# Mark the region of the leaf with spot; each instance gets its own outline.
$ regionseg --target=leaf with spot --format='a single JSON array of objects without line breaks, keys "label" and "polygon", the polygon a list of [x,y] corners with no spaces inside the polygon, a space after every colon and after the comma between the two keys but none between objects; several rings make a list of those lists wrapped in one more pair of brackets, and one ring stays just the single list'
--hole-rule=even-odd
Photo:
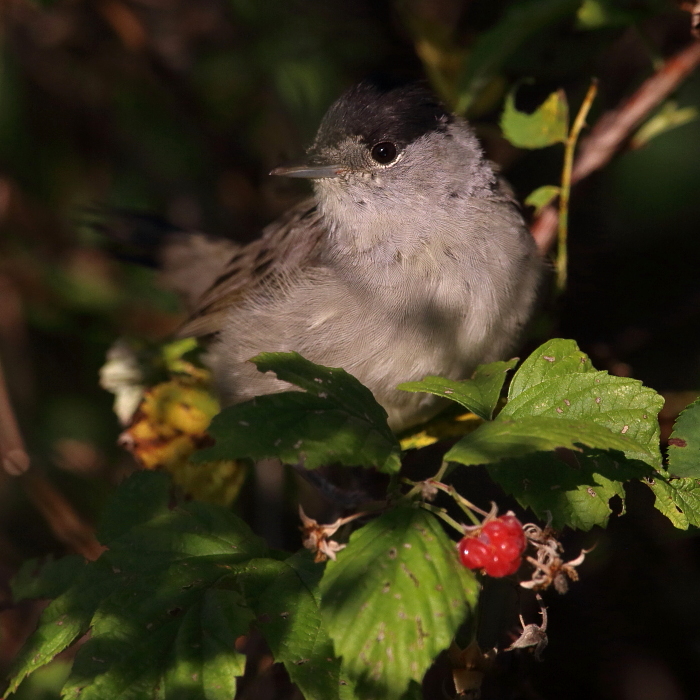
[{"label": "leaf with spot", "polygon": [[652,479],[646,479],[644,483],[650,487],[655,496],[655,507],[672,522],[676,528],[686,530],[689,526],[700,527],[700,481],[695,478],[669,478],[668,473],[661,472]]},{"label": "leaf with spot", "polygon": [[651,472],[640,470],[638,463],[626,461],[622,456],[585,448],[581,451],[572,451],[565,449],[544,453],[533,453],[514,460],[506,460],[488,466],[489,474],[509,493],[513,494],[522,506],[530,508],[541,520],[546,521],[551,515],[553,528],[560,529],[566,526],[583,530],[589,530],[596,525],[605,527],[611,514],[610,499],[614,497],[620,498],[623,506],[625,497],[624,482]]},{"label": "leaf with spot", "polygon": [[460,625],[474,610],[478,587],[474,574],[459,563],[455,546],[433,515],[420,508],[399,507],[386,513],[353,533],[346,548],[339,554],[336,562],[329,562],[320,585],[322,601],[321,609],[337,655],[343,656],[343,668],[353,683],[358,697],[398,700],[406,690],[411,680],[419,682],[438,653],[448,647],[451,639]]},{"label": "leaf with spot", "polygon": [[253,359],[261,372],[273,371],[280,378],[304,390],[261,396],[247,402],[228,407],[213,419],[208,432],[217,440],[214,446],[201,451],[192,458],[196,461],[245,458],[259,459],[275,457],[292,464],[301,462],[309,469],[333,463],[346,465],[375,467],[386,473],[396,473],[400,468],[400,445],[387,424],[387,414],[374,398],[371,391],[344,370],[324,367],[310,362],[297,353],[264,353]]},{"label": "leaf with spot", "polygon": [[307,700],[341,700],[352,697],[351,685],[341,672],[341,661],[334,655],[333,644],[321,617],[318,585],[325,567],[314,562],[311,552],[303,550],[283,561],[260,560],[251,561],[241,579],[244,592],[257,617],[256,625],[265,638],[276,661],[284,663],[291,679],[299,688]]},{"label": "leaf with spot", "polygon": [[672,476],[681,477],[700,477],[700,398],[684,409],[680,414],[674,425],[673,431],[668,441],[668,470]]},{"label": "leaf with spot", "polygon": [[601,449],[623,450],[640,447],[624,435],[618,435],[605,428],[588,421],[563,419],[535,416],[516,419],[499,419],[483,425],[462,439],[447,452],[444,459],[468,466],[494,463],[506,459],[517,458],[533,452],[551,451],[560,448],[578,450],[580,445]]},{"label": "leaf with spot", "polygon": [[52,558],[42,561],[38,559],[31,559],[24,562],[20,569],[11,581],[12,596],[15,603],[26,599],[47,598],[56,598],[66,591],[75,581],[80,574],[86,562],[81,555],[69,555],[56,560]]},{"label": "leaf with spot", "polygon": [[490,420],[497,405],[507,372],[517,364],[517,359],[513,359],[506,362],[501,361],[479,366],[469,380],[459,381],[433,376],[429,376],[420,381],[400,384],[397,388],[404,391],[419,392],[424,392],[450,399],[485,420]]},{"label": "leaf with spot", "polygon": [[[555,339],[544,344],[525,360],[510,384],[507,404],[493,422],[484,424],[461,440],[447,453],[446,459],[469,465],[480,463],[489,464],[489,473],[524,506],[530,506],[538,516],[544,518],[551,514],[556,527],[567,525],[584,529],[607,522],[611,511],[609,501],[614,495],[624,499],[623,481],[648,475],[660,465],[658,413],[664,401],[657,393],[635,380],[611,376],[594,368],[586,355],[570,340]],[[619,456],[602,450],[619,450]]]},{"label": "leaf with spot", "polygon": [[[236,638],[246,633],[254,616],[241,592],[237,577],[238,568],[267,554],[267,548],[236,515],[221,507],[196,502],[163,508],[163,496],[169,492],[167,477],[139,472],[121,487],[108,509],[108,519],[101,531],[110,533],[109,548],[97,561],[82,565],[71,586],[45,609],[38,628],[19,655],[10,686],[10,692],[29,674],[90,630],[91,638],[79,649],[72,673],[64,687],[64,696],[83,700],[145,698],[224,700],[235,693],[235,678],[243,671],[243,657],[233,648]],[[120,528],[110,520],[124,499],[133,499],[127,527]],[[140,502],[145,517],[137,517]]]},{"label": "leaf with spot", "polygon": [[531,114],[519,111],[515,107],[514,89],[507,95],[501,121],[501,128],[506,139],[516,146],[522,148],[535,149],[565,142],[568,135],[568,107],[565,95],[562,90],[553,93]]},{"label": "leaf with spot", "polygon": [[628,447],[623,450],[627,458],[643,461],[656,469],[660,464],[658,413],[663,405],[663,398],[652,389],[644,386],[637,380],[613,376],[604,371],[596,371],[589,359],[572,340],[555,339],[547,342],[531,354],[516,373],[509,388],[508,402],[499,415],[499,419],[516,419],[534,416],[587,421],[629,439]]}]

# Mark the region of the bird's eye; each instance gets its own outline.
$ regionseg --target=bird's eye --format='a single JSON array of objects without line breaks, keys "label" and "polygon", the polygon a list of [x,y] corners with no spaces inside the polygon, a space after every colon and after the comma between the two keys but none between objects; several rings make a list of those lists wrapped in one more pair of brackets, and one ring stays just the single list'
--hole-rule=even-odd
[{"label": "bird's eye", "polygon": [[386,142],[381,142],[374,145],[371,150],[371,157],[378,163],[384,165],[388,164],[395,160],[397,156],[397,148],[395,144],[391,142],[385,141]]}]

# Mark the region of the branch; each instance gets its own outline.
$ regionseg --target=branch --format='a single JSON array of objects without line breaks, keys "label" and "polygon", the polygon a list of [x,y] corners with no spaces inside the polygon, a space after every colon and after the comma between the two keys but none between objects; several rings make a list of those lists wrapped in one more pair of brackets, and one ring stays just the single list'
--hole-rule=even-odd
[{"label": "branch", "polygon": [[[95,538],[94,528],[82,520],[68,500],[43,476],[34,470],[23,476],[25,491],[32,502],[45,518],[54,536],[72,550],[82,555],[89,560],[96,560],[104,549]],[[9,398],[2,368],[0,363],[0,459],[6,472],[12,476],[21,476],[29,469],[30,459],[24,445]]]},{"label": "branch", "polygon": [[2,367],[0,362],[0,460],[5,471],[12,476],[18,476],[27,471],[30,465],[30,460],[25,448],[10,401]]},{"label": "branch", "polygon": [[56,539],[66,545],[70,550],[82,555],[86,560],[95,561],[105,549],[98,541],[95,536],[94,528],[83,520],[71,504],[60,491],[56,489],[46,477],[33,470],[23,477],[26,494],[45,519]]},{"label": "branch", "polygon": [[[660,69],[643,83],[634,94],[615,109],[608,112],[601,117],[586,138],[582,140],[573,168],[571,182],[575,184],[608,163],[616,152],[654,108],[664,101],[700,63],[700,42],[694,42],[666,61]],[[556,238],[558,219],[555,207],[549,204],[532,223],[531,230],[541,254],[546,254],[552,246]]]}]

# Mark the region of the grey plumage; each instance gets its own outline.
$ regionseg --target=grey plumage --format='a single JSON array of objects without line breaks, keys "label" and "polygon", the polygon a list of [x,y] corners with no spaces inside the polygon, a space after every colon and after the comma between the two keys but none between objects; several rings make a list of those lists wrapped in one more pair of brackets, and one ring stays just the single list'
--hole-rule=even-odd
[{"label": "grey plumage", "polygon": [[205,253],[194,266],[213,282],[200,297],[181,334],[213,336],[207,355],[225,404],[290,387],[273,376],[260,374],[248,360],[261,351],[297,351],[314,362],[346,369],[369,387],[387,410],[392,428],[401,430],[434,414],[439,406],[433,396],[396,391],[396,384],[434,375],[465,379],[479,363],[500,359],[511,351],[532,311],[543,266],[515,202],[493,171],[467,122],[448,113],[428,92],[414,86],[385,90],[366,82],[348,92],[328,110],[304,165],[278,169],[278,174],[313,178],[315,196],[298,205],[262,232],[262,237],[207,266]]}]

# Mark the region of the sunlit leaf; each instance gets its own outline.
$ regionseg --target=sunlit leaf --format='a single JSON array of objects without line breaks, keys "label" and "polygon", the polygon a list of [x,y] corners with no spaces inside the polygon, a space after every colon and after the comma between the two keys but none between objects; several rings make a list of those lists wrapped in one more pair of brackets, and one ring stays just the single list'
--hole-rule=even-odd
[{"label": "sunlit leaf", "polygon": [[460,381],[431,376],[417,382],[409,382],[401,384],[396,388],[401,390],[415,392],[424,392],[447,398],[458,403],[484,420],[490,420],[499,398],[501,390],[505,381],[507,372],[517,364],[517,359],[513,359],[507,362],[496,362],[479,366],[469,380]]},{"label": "sunlit leaf", "polygon": [[698,479],[686,478],[672,479],[665,475],[659,475],[645,481],[655,495],[655,506],[661,513],[667,517],[676,528],[686,530],[690,526],[700,527],[700,483]]},{"label": "sunlit leaf", "polygon": [[551,185],[545,185],[538,188],[529,194],[524,201],[525,205],[532,206],[535,208],[535,215],[537,215],[559,195],[561,190],[560,187]]},{"label": "sunlit leaf", "polygon": [[532,113],[519,112],[515,106],[514,90],[507,95],[500,124],[504,135],[513,145],[521,148],[534,149],[540,148],[566,141],[568,134],[568,107],[565,95],[562,90],[553,93]]},{"label": "sunlit leaf", "polygon": [[255,459],[275,457],[292,464],[302,462],[306,468],[312,469],[327,464],[338,463],[350,466],[372,466],[390,474],[400,469],[399,443],[387,425],[387,414],[374,398],[371,391],[344,370],[324,367],[310,362],[297,353],[264,353],[253,359],[261,372],[272,371],[281,379],[305,390],[263,396],[227,408],[215,417],[209,429],[216,442],[213,447],[203,450],[194,457],[198,461],[249,457]]},{"label": "sunlit leaf", "polygon": [[328,562],[321,584],[322,611],[337,654],[343,656],[343,667],[356,685],[356,693],[361,698],[383,698],[399,700],[411,680],[419,682],[438,653],[447,647],[458,627],[473,610],[476,601],[477,585],[474,575],[459,563],[454,543],[446,536],[438,520],[422,509],[398,508],[388,512],[353,533],[347,547],[339,554],[336,562]]}]

